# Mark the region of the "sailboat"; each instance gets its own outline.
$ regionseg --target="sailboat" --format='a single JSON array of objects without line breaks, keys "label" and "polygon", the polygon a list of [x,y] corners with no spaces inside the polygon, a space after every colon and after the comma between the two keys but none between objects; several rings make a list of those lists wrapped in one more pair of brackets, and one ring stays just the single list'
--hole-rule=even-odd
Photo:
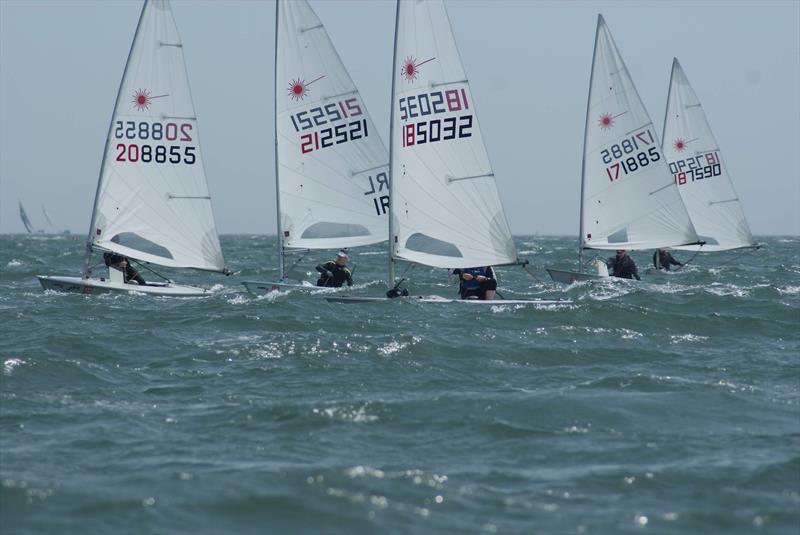
[{"label": "sailboat", "polygon": [[603,17],[599,14],[597,25],[584,134],[579,245],[579,271],[547,269],[554,281],[564,283],[609,277],[604,263],[597,261],[597,273],[585,272],[584,250],[632,250],[682,246],[700,243],[696,233],[668,167],[653,125]]},{"label": "sailboat", "polygon": [[[476,113],[476,105],[460,56],[443,0],[397,1],[396,14],[390,130],[390,166],[391,182],[389,208],[389,272],[387,297],[326,296],[326,300],[337,302],[359,302],[385,300],[400,293],[396,272],[397,261],[402,261],[439,268],[461,268],[520,264],[500,198]],[[442,303],[452,301],[479,304],[518,303],[555,303],[559,300],[519,300],[509,301],[457,300],[435,297],[422,297],[421,301]]]},{"label": "sailboat", "polygon": [[[306,0],[279,0],[276,5],[275,90],[275,166],[278,256],[278,280],[270,282],[243,281],[249,292],[261,293],[280,288],[316,288],[312,286],[289,282],[287,278],[293,267],[303,260],[310,250],[350,248],[378,243],[387,240],[389,193],[388,155],[356,86],[347,71],[322,23]],[[286,267],[287,252],[302,252],[292,266]]]},{"label": "sailboat", "polygon": [[122,271],[110,266],[108,278],[92,278],[92,257],[94,252],[115,253],[140,262],[175,268],[186,268],[227,273],[215,225],[200,146],[198,128],[183,55],[183,48],[168,0],[146,0],[143,6],[116,100],[103,155],[87,242],[82,277],[38,276],[44,289],[91,294],[118,291],[130,291],[161,296],[200,296],[210,294],[208,289],[165,282],[142,285],[127,282]]},{"label": "sailboat", "polygon": [[[42,203],[41,210],[50,231],[56,233],[56,228],[46,211],[45,207]],[[59,234],[66,234],[66,235],[70,234],[70,230],[62,230]]]},{"label": "sailboat", "polygon": [[756,247],[740,201],[700,102],[689,82],[677,58],[673,59],[662,140],[662,149],[678,190],[700,238],[705,244],[701,246],[680,246],[679,249],[700,250],[709,252]]},{"label": "sailboat", "polygon": [[19,208],[19,212],[20,218],[27,232],[27,233],[31,234],[35,232],[35,230],[21,202],[18,199]]}]

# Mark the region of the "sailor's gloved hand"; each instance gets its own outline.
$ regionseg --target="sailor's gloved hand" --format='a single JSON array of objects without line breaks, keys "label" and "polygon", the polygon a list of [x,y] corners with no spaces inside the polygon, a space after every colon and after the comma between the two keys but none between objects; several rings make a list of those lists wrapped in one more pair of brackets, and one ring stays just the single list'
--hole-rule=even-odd
[{"label": "sailor's gloved hand", "polygon": [[331,277],[333,277],[333,272],[329,270],[325,270],[325,275],[330,278]]}]

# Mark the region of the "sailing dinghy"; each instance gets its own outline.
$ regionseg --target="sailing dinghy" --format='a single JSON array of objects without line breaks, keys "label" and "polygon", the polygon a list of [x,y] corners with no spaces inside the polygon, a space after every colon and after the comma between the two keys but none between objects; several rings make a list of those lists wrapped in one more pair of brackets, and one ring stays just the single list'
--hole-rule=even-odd
[{"label": "sailing dinghy", "polygon": [[20,200],[18,200],[20,218],[27,232],[27,233],[31,234],[35,232],[35,230]]},{"label": "sailing dinghy", "polygon": [[757,247],[745,217],[743,209],[701,104],[678,60],[674,58],[672,67],[662,139],[662,149],[678,190],[700,239],[705,245],[679,246],[677,249],[710,252]]},{"label": "sailing dinghy", "polygon": [[698,244],[698,238],[661,150],[653,125],[603,17],[599,14],[597,26],[584,133],[578,271],[547,269],[554,281],[568,284],[576,281],[608,278],[607,270],[601,260],[598,274],[585,271],[584,250],[604,251],[650,249]]},{"label": "sailing dinghy", "polygon": [[[389,192],[388,155],[356,86],[348,73],[323,25],[306,0],[279,0],[276,4],[275,105],[275,167],[279,277],[277,281],[243,281],[250,293],[262,293],[277,289],[320,289],[314,286],[288,282],[287,275],[312,250],[349,248],[374,244],[387,240]],[[291,267],[285,268],[286,256],[289,251],[303,252]]]},{"label": "sailing dinghy", "polygon": [[215,225],[199,142],[198,129],[183,56],[183,49],[168,0],[145,0],[119,89],[106,142],[91,220],[83,277],[38,276],[44,289],[88,294],[122,291],[162,296],[202,296],[211,293],[203,288],[173,284],[169,282],[141,285],[125,282],[123,272],[110,266],[108,278],[91,278],[93,252],[111,252],[145,263],[175,268],[186,268],[227,273]]},{"label": "sailing dinghy", "polygon": [[[396,264],[398,260],[444,269],[520,264],[497,188],[475,109],[475,103],[444,5],[442,0],[397,1],[390,128],[390,166],[391,182],[389,206],[389,295],[397,295],[403,279],[396,280]],[[437,297],[409,298],[436,303],[504,304],[508,301],[454,300]],[[328,301],[355,303],[386,301],[389,297],[330,296]],[[564,300],[515,300],[520,304],[553,304]]]}]

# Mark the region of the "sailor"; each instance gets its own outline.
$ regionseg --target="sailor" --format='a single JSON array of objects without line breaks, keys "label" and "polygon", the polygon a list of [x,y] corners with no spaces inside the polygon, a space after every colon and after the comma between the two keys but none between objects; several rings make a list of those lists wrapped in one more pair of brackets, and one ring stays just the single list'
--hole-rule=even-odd
[{"label": "sailor", "polygon": [[497,282],[493,270],[491,266],[479,267],[456,269],[452,270],[452,275],[457,275],[460,281],[459,290],[462,299],[470,299],[493,300],[497,289]]},{"label": "sailor", "polygon": [[321,274],[317,282],[317,286],[326,287],[340,287],[346,282],[348,286],[352,286],[353,283],[351,271],[346,266],[348,260],[348,256],[345,250],[340,250],[337,255],[335,260],[326,262],[316,266],[316,270]]},{"label": "sailor", "polygon": [[625,250],[616,250],[616,256],[609,258],[607,264],[611,271],[611,276],[622,278],[641,280],[635,263],[632,258],[627,255]]},{"label": "sailor", "polygon": [[145,285],[146,282],[136,269],[131,266],[128,259],[124,256],[115,253],[107,252],[103,254],[103,258],[105,265],[111,269],[113,268],[122,271],[125,283],[129,283],[133,281],[140,285]]},{"label": "sailor", "polygon": [[667,249],[657,249],[653,255],[653,264],[656,269],[662,269],[666,271],[670,271],[670,265],[683,266],[683,264],[676,260]]}]

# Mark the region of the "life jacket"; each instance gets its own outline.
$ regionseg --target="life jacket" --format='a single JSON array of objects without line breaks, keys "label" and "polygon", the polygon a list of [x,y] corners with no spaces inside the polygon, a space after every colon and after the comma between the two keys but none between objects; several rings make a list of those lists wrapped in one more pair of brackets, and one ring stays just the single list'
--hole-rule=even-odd
[{"label": "life jacket", "polygon": [[487,267],[476,267],[474,268],[467,268],[461,269],[462,273],[468,273],[473,276],[473,280],[466,280],[462,279],[461,283],[463,288],[468,289],[476,289],[480,287],[480,282],[476,280],[476,277],[480,275],[483,276],[487,276]]}]

